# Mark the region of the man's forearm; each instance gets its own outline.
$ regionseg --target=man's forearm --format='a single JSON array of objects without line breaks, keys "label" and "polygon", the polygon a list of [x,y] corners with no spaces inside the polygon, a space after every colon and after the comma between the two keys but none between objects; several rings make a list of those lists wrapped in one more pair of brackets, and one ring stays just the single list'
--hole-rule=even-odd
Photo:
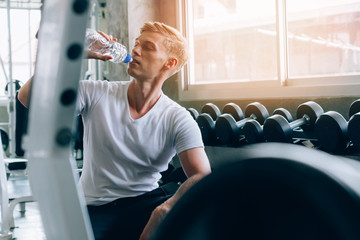
[{"label": "man's forearm", "polygon": [[203,177],[208,174],[201,173],[197,173],[190,177],[182,184],[174,195],[162,204],[156,208],[155,209],[152,214],[140,237],[140,240],[148,240],[155,229],[160,224],[171,209],[180,198],[182,196],[196,183],[203,178]]},{"label": "man's forearm", "polygon": [[165,202],[162,204],[169,208],[169,210],[173,207],[178,200],[184,195],[186,191],[205,176],[208,174],[200,173],[198,173],[188,178],[179,188],[174,195]]},{"label": "man's forearm", "polygon": [[28,108],[29,107],[31,92],[31,88],[33,80],[33,77],[31,77],[20,89],[18,93],[18,98],[19,100],[24,106]]}]

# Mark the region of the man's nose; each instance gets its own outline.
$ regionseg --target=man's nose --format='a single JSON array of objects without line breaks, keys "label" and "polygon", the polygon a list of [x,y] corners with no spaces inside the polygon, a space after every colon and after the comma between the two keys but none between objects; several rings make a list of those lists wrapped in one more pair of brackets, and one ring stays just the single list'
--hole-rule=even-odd
[{"label": "man's nose", "polygon": [[141,54],[141,50],[139,46],[135,46],[132,51],[132,53],[136,55],[140,55]]}]

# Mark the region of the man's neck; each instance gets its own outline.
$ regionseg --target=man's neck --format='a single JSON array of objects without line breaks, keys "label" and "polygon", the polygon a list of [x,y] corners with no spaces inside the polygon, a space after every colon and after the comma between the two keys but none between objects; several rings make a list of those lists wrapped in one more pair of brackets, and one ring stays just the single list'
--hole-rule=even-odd
[{"label": "man's neck", "polygon": [[128,93],[128,99],[131,117],[137,119],[145,115],[157,102],[161,95],[161,88],[162,84],[154,82],[150,83],[151,82],[144,82],[133,79],[129,86]]}]

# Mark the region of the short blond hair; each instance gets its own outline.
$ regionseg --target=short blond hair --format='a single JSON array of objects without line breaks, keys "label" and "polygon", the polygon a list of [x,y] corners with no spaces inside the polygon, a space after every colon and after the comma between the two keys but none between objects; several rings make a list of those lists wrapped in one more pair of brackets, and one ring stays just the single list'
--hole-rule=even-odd
[{"label": "short blond hair", "polygon": [[145,22],[140,31],[140,33],[147,32],[145,31],[160,33],[166,37],[164,44],[168,50],[169,56],[177,58],[178,62],[176,67],[174,73],[178,72],[186,63],[188,59],[188,48],[186,39],[182,35],[178,30],[163,23],[159,22]]}]

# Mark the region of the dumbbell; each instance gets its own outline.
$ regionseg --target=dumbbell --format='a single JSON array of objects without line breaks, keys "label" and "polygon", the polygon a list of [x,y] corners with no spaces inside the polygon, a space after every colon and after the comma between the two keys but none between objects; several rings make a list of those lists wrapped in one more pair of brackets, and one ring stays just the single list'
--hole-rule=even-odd
[{"label": "dumbbell", "polygon": [[[222,112],[224,113],[228,113],[234,116],[234,118],[241,118],[242,116],[242,112],[239,106],[233,103],[229,103],[225,105]],[[220,114],[221,114],[220,111],[217,106],[211,103],[206,103],[202,108],[202,113],[206,113],[210,115],[212,119],[215,119],[215,121]],[[187,111],[189,111],[190,115],[196,120],[199,115],[198,111],[196,109],[192,108],[188,108]]]},{"label": "dumbbell", "polygon": [[202,107],[201,112],[202,114],[207,113],[205,114],[209,114],[214,121],[221,115],[221,111],[220,110],[215,104],[211,103],[207,103]]},{"label": "dumbbell", "polygon": [[193,118],[195,121],[199,115],[198,111],[196,109],[192,108],[188,108],[187,110]]},{"label": "dumbbell", "polygon": [[349,110],[349,115],[350,119],[348,123],[345,118],[339,113],[334,111],[329,111],[321,115],[317,120],[315,124],[315,134],[321,147],[328,152],[337,152],[341,151],[345,149],[350,145],[350,139],[354,146],[358,148],[360,140],[359,136],[360,124],[360,116],[354,116],[360,112],[360,99],[352,103]]},{"label": "dumbbell", "polygon": [[351,103],[349,110],[349,120],[354,114],[355,116],[355,114],[360,112],[360,99],[358,99]]},{"label": "dumbbell", "polygon": [[355,147],[359,150],[360,150],[360,113],[355,113],[350,119],[348,125],[348,132],[349,138]]},{"label": "dumbbell", "polygon": [[[220,143],[216,136],[215,127],[215,122],[218,117],[221,113],[218,107],[212,103],[208,103],[203,106],[201,111],[202,113],[198,116],[196,120],[200,128],[202,134],[203,140],[205,145],[219,145]],[[235,119],[239,119],[239,120],[243,118],[243,113],[240,107],[234,103],[229,103],[224,106],[222,110],[223,114],[229,114],[235,118]]]},{"label": "dumbbell", "polygon": [[215,124],[216,136],[225,144],[235,144],[239,142],[242,138],[239,137],[244,134],[242,134],[242,129],[245,123],[251,120],[256,120],[262,124],[264,123],[265,119],[269,117],[269,114],[265,106],[257,102],[255,102],[246,106],[245,113],[245,118],[238,121],[236,121],[234,117],[229,114],[224,114],[218,117]]},{"label": "dumbbell", "polygon": [[211,103],[207,103],[202,107],[201,114],[197,117],[196,121],[201,131],[203,141],[205,145],[216,145],[217,141],[215,131],[215,121],[217,118],[221,113],[219,109],[216,105]]},{"label": "dumbbell", "polygon": [[[264,141],[263,126],[256,120],[248,120],[244,125],[243,130],[242,130],[247,143],[251,144],[254,143],[262,142]],[[283,116],[288,122],[292,122],[293,120],[292,116],[290,112],[284,108],[278,108],[273,111],[272,115],[276,115],[277,114]]]},{"label": "dumbbell", "polygon": [[317,120],[316,119],[314,131],[319,144],[321,148],[328,152],[337,152],[343,150],[347,147],[349,142],[348,139],[348,124],[346,120],[340,113],[333,111],[328,111],[328,112],[321,114]]},{"label": "dumbbell", "polygon": [[[293,142],[293,139],[310,139],[314,137],[308,136],[307,133],[308,131],[313,130],[315,123],[318,117],[324,112],[321,106],[313,101],[309,101],[298,106],[296,115],[298,119],[290,123],[281,115],[275,115],[268,118],[265,122],[263,127],[264,135],[266,141],[271,142]],[[303,131],[297,131],[297,127],[301,127]]]},{"label": "dumbbell", "polygon": [[223,107],[222,112],[222,114],[229,114],[234,117],[235,120],[238,121],[242,120],[244,117],[243,111],[241,109],[237,104],[233,103],[228,103]]},{"label": "dumbbell", "polygon": [[360,99],[358,99],[351,104],[349,112],[349,119],[350,117],[348,124],[348,132],[349,138],[355,147],[359,150],[360,150]]}]

